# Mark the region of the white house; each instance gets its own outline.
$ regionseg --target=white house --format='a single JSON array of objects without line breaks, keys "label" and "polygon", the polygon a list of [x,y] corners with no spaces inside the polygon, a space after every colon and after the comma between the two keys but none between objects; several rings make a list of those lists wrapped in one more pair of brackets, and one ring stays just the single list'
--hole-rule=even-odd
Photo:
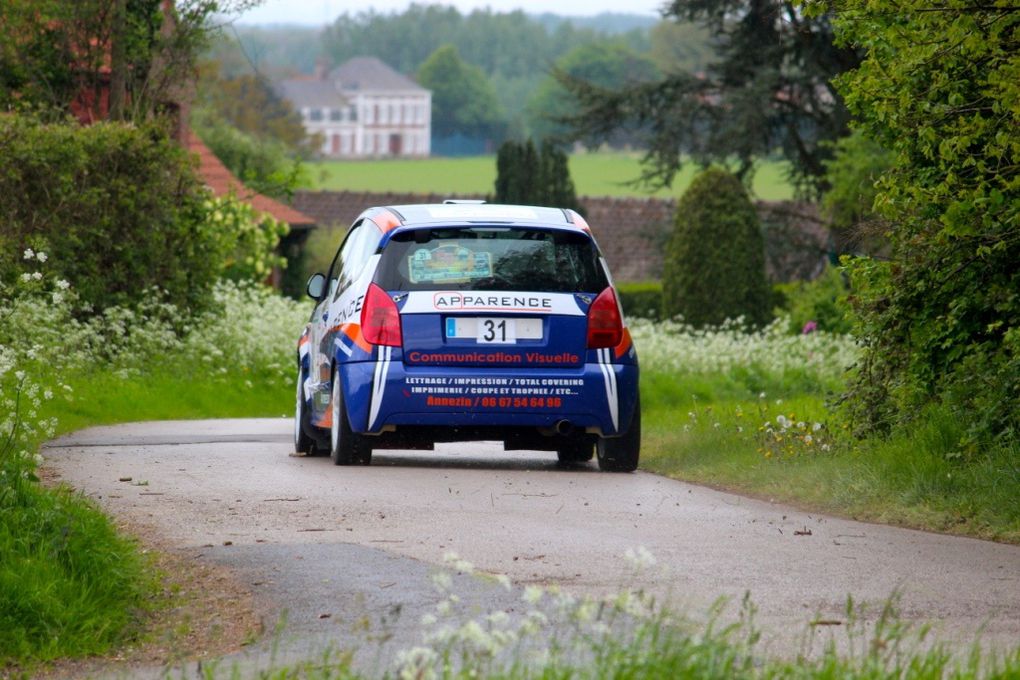
[{"label": "white house", "polygon": [[431,131],[431,92],[374,57],[358,57],[350,60],[320,77],[288,79],[277,83],[278,92],[301,113],[305,129],[311,134],[319,134],[323,140],[322,155],[333,158],[395,157],[426,157],[430,155]]}]

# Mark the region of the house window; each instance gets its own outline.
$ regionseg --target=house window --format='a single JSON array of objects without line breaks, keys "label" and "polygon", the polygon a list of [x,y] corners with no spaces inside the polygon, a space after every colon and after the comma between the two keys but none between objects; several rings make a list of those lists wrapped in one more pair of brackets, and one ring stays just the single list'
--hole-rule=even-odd
[{"label": "house window", "polygon": [[323,121],[323,113],[321,109],[310,109],[309,119],[314,122],[319,122]]},{"label": "house window", "polygon": [[355,122],[358,120],[358,111],[355,106],[351,106],[348,110],[348,116],[350,121]]},{"label": "house window", "polygon": [[339,122],[343,120],[343,109],[330,109],[330,120],[334,122]]}]

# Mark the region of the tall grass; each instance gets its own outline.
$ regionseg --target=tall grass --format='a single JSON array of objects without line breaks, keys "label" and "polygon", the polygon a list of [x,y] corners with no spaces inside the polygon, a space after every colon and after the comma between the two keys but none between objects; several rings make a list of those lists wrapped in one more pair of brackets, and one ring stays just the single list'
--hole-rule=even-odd
[{"label": "tall grass", "polygon": [[[367,672],[352,670],[344,653],[325,653],[313,661],[258,672],[260,678],[346,679],[380,677],[414,680],[488,678],[523,680],[677,678],[771,680],[775,679],[862,680],[893,678],[904,680],[940,680],[1020,676],[1020,648],[1000,655],[974,647],[969,655],[953,654],[929,638],[925,627],[913,628],[897,619],[895,600],[890,600],[873,616],[849,599],[840,633],[818,648],[806,643],[796,658],[772,658],[759,649],[760,631],[756,626],[754,605],[747,597],[736,606],[721,600],[708,612],[707,621],[697,622],[655,600],[645,591],[628,589],[604,597],[576,596],[554,587],[527,586],[517,607],[489,612],[467,612],[460,608],[449,571],[438,571],[433,577],[440,599],[433,612],[424,615],[420,621],[421,642],[397,652],[390,666]],[[639,547],[626,552],[636,571],[654,569],[655,557]],[[239,677],[237,667],[205,666],[204,678]],[[473,573],[470,564],[450,554],[448,567],[458,574]],[[480,574],[496,587],[510,587],[501,577]],[[815,638],[809,623],[805,625],[804,640]]]},{"label": "tall grass", "polygon": [[0,670],[4,661],[30,658],[49,659],[71,653],[76,655],[100,653],[132,630],[151,587],[155,586],[138,551],[130,541],[119,536],[110,522],[94,505],[69,489],[48,490],[27,483],[16,490],[8,486],[0,496],[0,559]]}]

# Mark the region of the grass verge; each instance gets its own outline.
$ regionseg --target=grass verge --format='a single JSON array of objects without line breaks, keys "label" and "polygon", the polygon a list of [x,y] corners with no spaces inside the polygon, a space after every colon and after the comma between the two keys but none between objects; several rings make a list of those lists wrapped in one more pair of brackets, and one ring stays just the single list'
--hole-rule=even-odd
[{"label": "grass verge", "polygon": [[[31,474],[0,489],[0,632],[0,670],[60,658],[102,654],[114,646],[139,637],[144,631],[144,619],[154,608],[176,606],[176,600],[160,592],[164,580],[157,565],[144,558],[134,541],[119,535],[114,525],[91,500],[67,488],[40,486]],[[58,397],[45,403],[46,409],[58,417],[60,434],[94,425],[147,420],[234,417],[279,416],[292,410],[292,391],[272,374],[259,375],[241,369],[218,375],[196,373],[191,367],[168,365],[153,368],[151,373],[127,376],[108,369],[64,376],[71,389],[67,398]]]},{"label": "grass verge", "polygon": [[[732,375],[699,378],[645,372],[642,402],[646,409],[641,468],[676,478],[858,519],[1020,544],[1020,451],[1009,447],[993,447],[970,459],[957,458],[953,448],[963,431],[951,415],[934,410],[921,415],[912,429],[886,440],[852,441],[841,432],[833,432],[822,394],[787,384],[767,385],[759,381],[751,388]],[[790,422],[785,433],[779,434],[778,417]]]}]

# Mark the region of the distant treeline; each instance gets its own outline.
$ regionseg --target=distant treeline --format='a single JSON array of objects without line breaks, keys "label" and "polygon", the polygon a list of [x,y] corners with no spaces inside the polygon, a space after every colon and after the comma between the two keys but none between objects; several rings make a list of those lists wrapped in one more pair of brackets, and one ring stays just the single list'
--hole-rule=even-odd
[{"label": "distant treeline", "polygon": [[604,52],[647,60],[653,71],[701,70],[713,53],[706,33],[692,26],[662,21],[642,15],[606,14],[584,18],[564,17],[549,13],[531,16],[519,11],[504,14],[482,9],[464,15],[454,7],[414,4],[402,13],[377,13],[373,11],[341,15],[325,28],[235,26],[212,48],[211,57],[220,63],[220,73],[227,78],[252,73],[253,69],[271,79],[299,73],[311,74],[319,63],[331,67],[355,56],[376,56],[398,70],[414,77],[423,63],[440,47],[452,44],[465,62],[480,69],[490,82],[503,109],[507,130],[517,137],[531,132],[536,122],[535,106],[526,112],[526,106],[541,89],[549,90],[549,71],[555,66],[577,61],[577,51],[605,48]]}]

